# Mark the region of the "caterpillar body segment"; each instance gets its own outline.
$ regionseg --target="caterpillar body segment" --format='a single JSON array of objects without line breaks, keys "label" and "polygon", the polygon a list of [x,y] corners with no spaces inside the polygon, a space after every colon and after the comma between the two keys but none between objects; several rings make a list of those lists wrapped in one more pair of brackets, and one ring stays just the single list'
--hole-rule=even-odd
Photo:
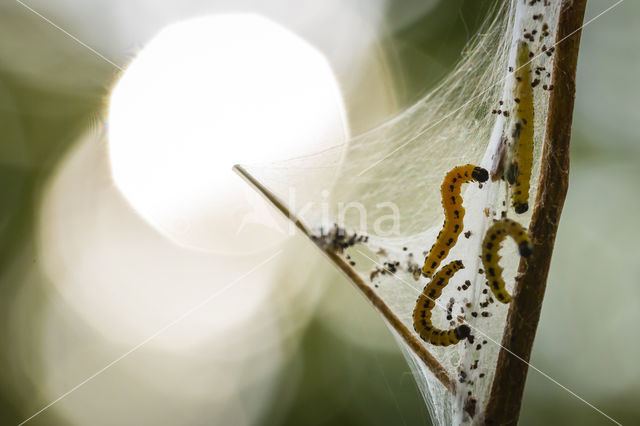
[{"label": "caterpillar body segment", "polygon": [[489,176],[488,172],[486,169],[470,164],[456,167],[447,173],[441,186],[441,190],[442,202],[445,214],[445,219],[443,227],[425,259],[425,262],[422,269],[422,274],[429,279],[437,269],[440,263],[447,255],[449,251],[456,243],[457,239],[463,228],[463,219],[465,214],[465,210],[462,205],[462,197],[460,196],[461,184],[476,181],[481,183],[487,181]]},{"label": "caterpillar body segment", "polygon": [[490,289],[498,300],[503,303],[509,303],[512,297],[506,290],[504,281],[502,275],[504,270],[499,264],[501,257],[498,253],[502,246],[502,243],[507,236],[511,237],[515,241],[518,246],[519,254],[524,257],[528,257],[532,254],[533,248],[526,230],[517,222],[506,218],[495,222],[488,230],[483,241],[482,250],[482,261]]},{"label": "caterpillar body segment", "polygon": [[470,327],[464,324],[454,328],[446,330],[439,329],[433,326],[431,319],[431,314],[436,301],[448,283],[451,277],[460,269],[464,269],[464,265],[459,259],[446,265],[437,272],[418,298],[413,313],[413,322],[415,330],[423,340],[432,344],[440,346],[448,346],[456,343],[470,336]]},{"label": "caterpillar body segment", "polygon": [[516,61],[514,99],[516,103],[515,120],[512,136],[515,146],[515,155],[507,169],[505,177],[510,184],[514,185],[512,197],[512,205],[516,213],[520,214],[527,211],[530,187],[530,181],[533,159],[534,117],[533,94],[533,88],[531,80],[531,70],[529,54],[529,49],[526,42],[518,42]]}]

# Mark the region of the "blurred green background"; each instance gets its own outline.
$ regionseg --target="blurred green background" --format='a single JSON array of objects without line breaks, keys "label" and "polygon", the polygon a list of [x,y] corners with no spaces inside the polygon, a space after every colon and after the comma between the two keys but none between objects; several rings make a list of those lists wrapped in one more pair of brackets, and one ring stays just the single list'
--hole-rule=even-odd
[{"label": "blurred green background", "polygon": [[[570,188],[562,218],[532,364],[623,424],[640,424],[640,346],[635,328],[640,321],[640,228],[632,219],[640,208],[640,142],[637,131],[640,114],[637,77],[640,66],[640,3],[627,0],[588,25],[583,33],[573,131]],[[55,166],[87,129],[100,130],[110,90],[119,71],[15,1],[0,4],[0,304],[1,322],[0,423],[17,424],[57,397],[46,383],[52,369],[62,376],[75,362],[52,366],[44,360],[51,356],[38,341],[57,340],[80,354],[100,354],[87,367],[61,386],[67,390],[133,346],[109,346],[108,340],[71,313],[70,330],[62,334],[46,324],[46,309],[68,310],[50,289],[40,267],[37,238],[41,196]],[[319,277],[308,284],[323,288],[295,331],[278,340],[286,356],[267,381],[252,376],[233,388],[226,400],[198,396],[198,404],[188,401],[188,391],[179,397],[169,391],[176,376],[162,376],[176,364],[162,364],[166,353],[145,352],[143,363],[153,364],[160,386],[106,373],[68,397],[95,414],[95,423],[72,413],[77,405],[55,406],[34,419],[31,424],[181,424],[348,425],[430,424],[427,411],[406,363],[381,319],[343,278],[322,261],[315,265]],[[253,11],[270,17],[300,33],[326,54],[343,89],[352,135],[370,129],[415,102],[454,65],[464,45],[480,26],[493,2],[486,1],[334,1],[314,11],[311,2],[208,2],[91,1],[31,1],[32,7],[116,63],[124,65],[163,25],[188,17],[228,11]],[[538,373],[530,369],[520,424],[608,424],[606,418]],[[364,59],[360,68],[348,67],[338,48],[345,40],[326,41],[321,36],[336,15],[346,16],[342,26],[357,23],[371,32],[358,47]],[[587,21],[615,2],[592,0],[588,2]],[[200,348],[198,365],[217,362],[215,356]],[[125,394],[131,406],[109,405],[110,397]],[[75,336],[94,336],[79,347],[72,343]],[[284,309],[295,309],[305,295],[300,293]],[[251,359],[243,367],[244,375],[251,376]],[[170,362],[189,364],[189,358],[177,358]],[[213,379],[210,388],[227,386]],[[29,303],[17,303],[28,296]]]}]

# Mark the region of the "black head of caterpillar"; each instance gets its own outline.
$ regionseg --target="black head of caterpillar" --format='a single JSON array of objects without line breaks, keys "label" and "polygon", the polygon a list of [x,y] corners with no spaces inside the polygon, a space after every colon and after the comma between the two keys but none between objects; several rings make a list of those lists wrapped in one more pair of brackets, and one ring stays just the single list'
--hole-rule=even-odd
[{"label": "black head of caterpillar", "polygon": [[441,186],[441,194],[445,217],[443,228],[440,232],[434,244],[427,255],[422,270],[422,274],[429,279],[437,269],[441,262],[447,255],[449,251],[456,243],[459,235],[463,229],[463,221],[465,210],[462,204],[463,201],[460,195],[461,184],[476,181],[481,183],[489,180],[489,174],[486,169],[470,164],[456,167],[449,171],[445,177]]},{"label": "black head of caterpillar", "polygon": [[464,268],[462,261],[457,260],[451,262],[444,266],[434,275],[432,280],[426,285],[423,291],[418,298],[413,313],[413,324],[415,330],[423,340],[437,346],[449,346],[467,338],[471,338],[470,327],[464,324],[457,327],[446,330],[439,329],[433,326],[431,319],[433,307],[452,277],[459,270]]},{"label": "black head of caterpillar", "polygon": [[530,242],[531,241],[522,241],[518,246],[518,250],[520,255],[523,257],[528,258],[533,252],[533,247]]},{"label": "black head of caterpillar", "polygon": [[485,182],[489,179],[489,174],[487,170],[483,168],[475,166],[471,174],[473,180],[477,181],[481,183]]},{"label": "black head of caterpillar", "polygon": [[528,207],[528,202],[524,202],[514,201],[513,203],[514,211],[519,214],[526,213],[524,212],[528,211],[529,205]]},{"label": "black head of caterpillar", "polygon": [[459,341],[469,337],[471,332],[471,330],[469,326],[465,324],[455,327],[454,332],[455,336]]},{"label": "black head of caterpillar", "polygon": [[484,266],[484,270],[491,290],[498,300],[503,303],[509,303],[511,300],[511,295],[505,290],[505,283],[502,276],[503,269],[499,264],[501,257],[498,253],[505,238],[509,236],[517,242],[519,254],[524,257],[529,257],[533,252],[533,247],[526,230],[517,222],[506,218],[495,222],[488,230],[483,241],[482,250],[482,261]]}]

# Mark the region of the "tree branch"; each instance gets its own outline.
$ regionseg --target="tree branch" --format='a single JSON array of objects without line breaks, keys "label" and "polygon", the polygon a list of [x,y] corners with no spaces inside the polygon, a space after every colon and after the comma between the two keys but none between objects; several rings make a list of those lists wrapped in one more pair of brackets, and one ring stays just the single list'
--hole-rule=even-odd
[{"label": "tree branch", "polygon": [[[456,381],[432,354],[428,351],[423,343],[400,319],[384,301],[358,274],[345,260],[333,251],[321,249],[324,254],[342,271],[361,293],[385,319],[388,323],[413,352],[445,387],[450,392],[454,395],[456,394]],[[303,234],[310,238],[311,234],[300,219],[296,217],[279,198],[258,181],[240,165],[235,165],[233,170],[240,175],[290,220],[294,223]]]},{"label": "tree branch", "polygon": [[562,0],[559,20],[553,69],[553,90],[550,95],[538,190],[529,229],[534,247],[534,254],[527,260],[521,260],[513,299],[510,304],[495,375],[484,417],[486,424],[515,425],[518,421],[531,352],[540,315],[552,253],[559,221],[568,187],[570,136],[575,94],[575,79],[581,31],[587,0]]}]

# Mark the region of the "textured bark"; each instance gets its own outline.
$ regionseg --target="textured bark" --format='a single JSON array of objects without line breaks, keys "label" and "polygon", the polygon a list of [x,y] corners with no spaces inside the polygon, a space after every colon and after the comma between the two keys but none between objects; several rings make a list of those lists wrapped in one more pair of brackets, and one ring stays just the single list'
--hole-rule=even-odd
[{"label": "textured bark", "polygon": [[570,136],[575,94],[575,79],[581,30],[587,0],[563,0],[560,13],[553,69],[553,90],[550,96],[538,189],[529,228],[534,246],[534,254],[528,259],[520,262],[513,300],[510,304],[496,371],[484,417],[485,424],[508,425],[517,424],[519,416],[530,356],[541,311],[549,268],[559,221],[568,187]]}]

